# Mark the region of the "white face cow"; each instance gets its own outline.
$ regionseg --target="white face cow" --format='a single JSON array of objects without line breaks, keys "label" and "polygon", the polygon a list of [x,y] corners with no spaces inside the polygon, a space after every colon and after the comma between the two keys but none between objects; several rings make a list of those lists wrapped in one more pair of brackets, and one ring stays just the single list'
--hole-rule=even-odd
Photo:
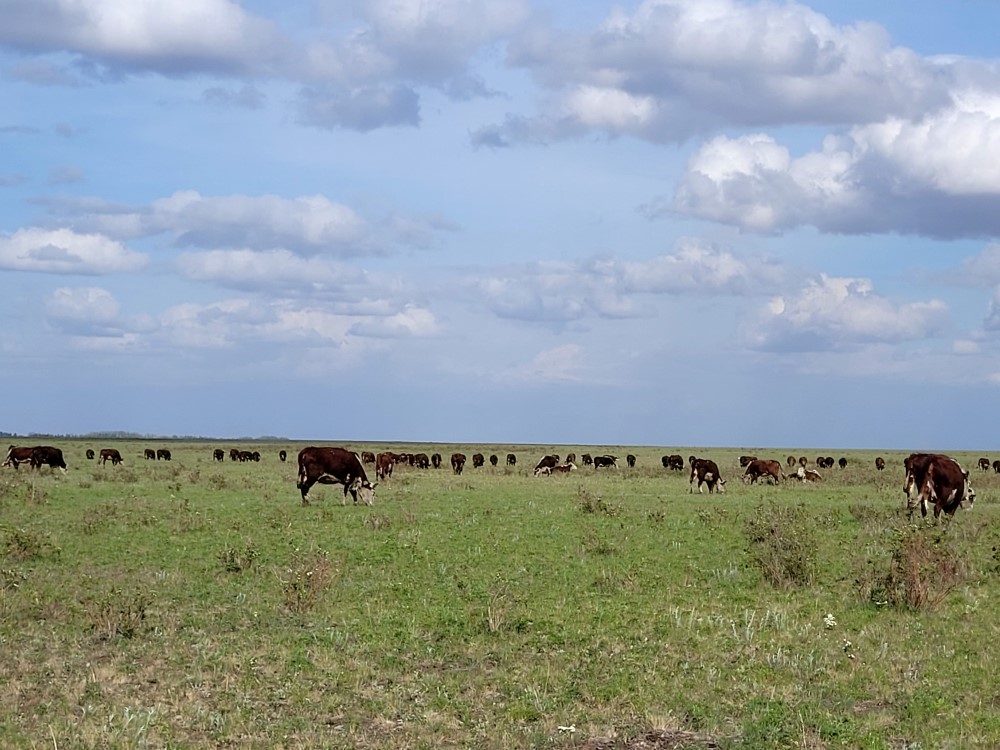
[{"label": "white face cow", "polygon": [[351,488],[351,493],[356,504],[359,498],[365,505],[372,506],[375,498],[375,489],[377,483],[373,484],[365,480],[358,479]]}]

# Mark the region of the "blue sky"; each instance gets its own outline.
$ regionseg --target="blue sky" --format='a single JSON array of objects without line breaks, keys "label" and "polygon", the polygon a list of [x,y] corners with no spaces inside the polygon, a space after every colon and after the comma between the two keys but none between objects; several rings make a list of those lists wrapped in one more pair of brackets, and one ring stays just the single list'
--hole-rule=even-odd
[{"label": "blue sky", "polygon": [[1000,65],[993,56],[1000,3],[738,2],[726,0],[567,3],[556,0],[318,0],[299,3],[217,0],[0,0],[0,315],[0,373],[6,393],[0,431],[65,433],[110,430],[230,437],[267,434],[299,439],[989,450],[998,447],[992,419],[1000,403]]}]

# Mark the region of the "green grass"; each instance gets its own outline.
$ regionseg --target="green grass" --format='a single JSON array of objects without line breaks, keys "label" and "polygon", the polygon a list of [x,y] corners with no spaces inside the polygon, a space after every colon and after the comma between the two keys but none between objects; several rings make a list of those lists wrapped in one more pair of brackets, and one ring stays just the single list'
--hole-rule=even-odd
[{"label": "green grass", "polygon": [[[963,748],[1000,746],[998,667],[992,643],[1000,617],[1000,532],[994,500],[1000,476],[972,470],[978,502],[948,526],[908,522],[902,506],[902,453],[884,453],[888,469],[876,473],[873,453],[851,452],[849,468],[824,470],[822,484],[742,485],[736,457],[747,452],[780,459],[802,451],[546,446],[367,446],[352,448],[498,453],[501,466],[452,472],[397,467],[391,480],[379,484],[375,506],[341,506],[341,488],[316,486],[311,507],[302,507],[295,484],[297,445],[258,445],[261,464],[231,464],[226,443],[171,443],[172,462],[143,461],[144,442],[55,442],[65,450],[70,473],[2,470],[0,483],[0,747],[52,748],[163,747],[525,748],[669,747],[776,748]],[[543,452],[637,454],[637,468],[534,478],[530,470]],[[713,457],[728,481],[725,495],[689,495],[687,477],[660,467],[662,453]],[[126,461],[118,468],[83,459],[85,448],[118,447]],[[516,470],[502,466],[508,451],[519,456]],[[925,594],[908,604],[904,584]],[[216,446],[228,453],[222,465],[211,461]],[[979,456],[957,454],[967,468]]]}]

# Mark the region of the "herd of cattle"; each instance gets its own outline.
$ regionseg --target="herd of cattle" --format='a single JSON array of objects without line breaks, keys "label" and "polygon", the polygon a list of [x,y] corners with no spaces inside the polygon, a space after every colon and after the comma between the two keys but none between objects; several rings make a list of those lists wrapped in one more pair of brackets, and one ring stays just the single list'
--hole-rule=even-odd
[{"label": "herd of cattle", "polygon": [[[369,481],[364,465],[374,465],[376,480],[390,479],[395,465],[440,469],[444,463],[441,454],[380,452],[365,451],[359,454],[343,448],[307,447],[298,452],[298,485],[304,505],[309,503],[308,490],[316,483],[343,485],[345,502],[349,492],[355,502],[373,503],[375,484]],[[950,517],[961,507],[972,507],[976,496],[968,473],[951,457],[940,454],[913,453],[904,460],[904,490],[910,515],[918,508],[925,517],[931,507],[936,519],[943,512]],[[808,458],[788,456],[784,468],[780,461],[745,455],[739,457],[743,481],[752,484],[760,480],[777,483],[790,478],[805,481],[823,481],[819,471],[809,468]],[[17,469],[23,462],[35,469],[47,466],[67,471],[62,449],[50,446],[19,447],[11,445],[2,464]],[[686,462],[690,470],[689,493],[695,490],[724,493],[726,483],[715,461],[691,455]],[[554,453],[543,456],[534,467],[534,476],[551,476],[577,470],[575,452],[562,458]],[[618,457],[611,455],[592,455],[588,453],[580,456],[582,464],[599,469],[618,469]],[[100,449],[98,460],[102,464],[120,465],[123,460],[118,448]],[[260,451],[229,450],[230,461],[260,462]],[[683,456],[672,454],[661,457],[662,467],[674,471],[684,471],[685,463]],[[475,453],[472,457],[472,467],[499,466],[500,456]],[[815,460],[817,468],[847,467],[848,459],[822,456]],[[451,455],[450,464],[454,474],[461,475],[468,459],[465,454],[457,452]],[[171,460],[170,449],[144,449],[145,460]],[[979,470],[1000,473],[1000,459],[992,462],[983,456],[977,463]],[[504,459],[507,467],[517,466],[517,455],[509,452]],[[213,461],[225,461],[225,452],[220,447],[213,450]],[[625,464],[632,469],[636,463],[636,456],[628,453]],[[874,466],[879,471],[885,470],[885,459],[877,457]],[[279,450],[279,461],[287,461],[287,451]],[[85,456],[92,461],[96,453],[88,448]]]}]

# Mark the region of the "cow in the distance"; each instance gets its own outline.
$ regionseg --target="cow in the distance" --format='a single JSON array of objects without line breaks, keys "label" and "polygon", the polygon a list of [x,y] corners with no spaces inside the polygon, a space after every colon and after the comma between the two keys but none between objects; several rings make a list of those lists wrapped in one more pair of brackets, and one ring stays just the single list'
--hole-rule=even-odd
[{"label": "cow in the distance", "polygon": [[430,466],[430,460],[426,453],[418,453],[413,455],[413,464],[416,468],[423,469],[428,469]]},{"label": "cow in the distance", "polygon": [[117,465],[123,462],[123,460],[118,449],[109,449],[105,448],[100,450],[100,461],[103,466],[109,459],[113,465]]},{"label": "cow in the distance", "polygon": [[807,469],[804,467],[799,466],[796,472],[790,476],[804,482],[806,481],[813,482],[822,481],[822,477],[818,471]]},{"label": "cow in the distance", "polygon": [[225,456],[223,449],[219,448],[213,450],[213,460],[219,462],[224,462]]},{"label": "cow in the distance", "polygon": [[93,449],[87,449],[86,452],[86,458],[89,460],[93,460],[95,457],[95,453]]},{"label": "cow in the distance", "polygon": [[569,453],[566,457],[564,462],[567,464],[576,462],[576,454],[574,453]]},{"label": "cow in the distance", "polygon": [[981,471],[988,471],[990,468],[990,460],[986,457],[981,457],[978,461],[978,466]]},{"label": "cow in the distance", "polygon": [[506,465],[510,467],[516,466],[516,455],[512,453],[508,453],[506,457]]},{"label": "cow in the distance", "polygon": [[951,516],[961,507],[972,508],[976,495],[969,481],[969,472],[965,470],[951,457],[939,454],[920,454],[914,453],[904,460],[905,475],[904,490],[907,500],[907,508],[911,517],[919,505],[922,516],[926,516],[929,505],[933,507],[934,518],[938,519],[941,513]]},{"label": "cow in the distance", "polygon": [[797,462],[797,461],[795,457],[791,455],[787,457],[787,466],[790,468],[794,467]]},{"label": "cow in the distance", "polygon": [[637,457],[632,454],[627,454],[626,459],[627,464],[628,468],[634,468],[636,463]]},{"label": "cow in the distance", "polygon": [[364,451],[359,455],[361,455],[361,459],[364,464],[376,464],[376,456],[374,452],[368,451]]},{"label": "cow in the distance", "polygon": [[563,464],[551,467],[545,467],[535,473],[536,477],[540,474],[547,476],[551,476],[553,474],[569,473],[578,469],[574,462],[567,462]]},{"label": "cow in the distance", "polygon": [[717,491],[722,495],[725,491],[725,481],[721,476],[717,465],[712,459],[696,459],[691,465],[691,473],[689,481],[689,493],[693,493],[696,478],[699,495],[703,493],[702,484],[707,485],[710,494]]},{"label": "cow in the distance", "polygon": [[848,461],[845,457],[841,457],[838,462],[839,466],[841,469],[845,469],[848,465]]},{"label": "cow in the distance", "polygon": [[543,473],[547,474],[554,467],[560,464],[560,459],[558,455],[554,454],[542,456],[536,465],[533,472],[535,476]]},{"label": "cow in the distance", "polygon": [[879,471],[883,471],[885,468],[885,460],[881,457],[877,457],[875,460],[875,468]]},{"label": "cow in the distance", "polygon": [[472,462],[473,468],[480,468],[484,466],[485,462],[485,456],[481,453],[477,453],[472,456]]},{"label": "cow in the distance", "polygon": [[431,457],[431,462],[432,466],[436,469],[440,469],[442,462],[442,457],[440,453],[434,453]]},{"label": "cow in the distance", "polygon": [[595,470],[604,467],[618,469],[617,461],[617,457],[609,455],[604,455],[602,456],[593,456],[593,465]]},{"label": "cow in the distance", "polygon": [[994,460],[992,466],[994,472],[1000,474],[1000,460]]},{"label": "cow in the distance", "polygon": [[37,446],[32,448],[32,453],[30,462],[32,469],[37,469],[44,465],[60,469],[65,473],[67,469],[61,449],[49,446]]},{"label": "cow in the distance", "polygon": [[489,456],[489,461],[492,467],[496,467],[499,463],[499,459],[497,455],[495,454],[491,454],[490,458]]},{"label": "cow in the distance", "polygon": [[315,483],[343,485],[344,493],[342,504],[346,505],[347,494],[350,493],[356,505],[359,499],[370,507],[374,502],[376,484],[370,484],[359,456],[355,453],[338,447],[306,447],[298,453],[298,475],[297,486],[300,490],[303,505],[309,505],[309,490]]},{"label": "cow in the distance", "polygon": [[745,482],[754,483],[761,477],[768,478],[777,484],[784,476],[779,462],[774,460],[767,460],[759,459],[752,462],[747,466],[743,476]]},{"label": "cow in the distance", "polygon": [[285,462],[287,458],[287,452],[284,450],[280,450],[279,453],[279,459],[281,462]]},{"label": "cow in the distance", "polygon": [[171,461],[171,454],[170,450],[166,449],[157,449],[156,456],[157,460],[161,459],[167,461]]},{"label": "cow in the distance", "polygon": [[680,454],[662,455],[661,462],[664,468],[674,471],[683,471],[684,467],[684,459]]},{"label": "cow in the distance", "polygon": [[156,460],[156,451],[152,449],[144,449],[144,460]]},{"label": "cow in the distance", "polygon": [[592,456],[586,453],[581,456],[581,460],[584,465],[592,465],[593,461]]},{"label": "cow in the distance", "polygon": [[744,455],[739,457],[739,462],[740,466],[744,468],[748,465],[753,461],[757,460],[757,456]]},{"label": "cow in the distance", "polygon": [[[230,460],[234,462],[242,460],[241,457],[241,451],[236,448],[230,448]],[[155,458],[155,452],[154,455]]]},{"label": "cow in the distance", "polygon": [[462,473],[467,459],[465,455],[461,453],[454,453],[451,457],[451,464],[454,474],[461,475]]},{"label": "cow in the distance", "polygon": [[393,454],[389,452],[382,452],[377,455],[375,463],[376,471],[376,479],[382,480],[391,478],[394,462]]},{"label": "cow in the distance", "polygon": [[12,466],[17,470],[20,463],[31,463],[33,451],[33,447],[18,447],[10,445],[5,459],[2,466]]}]

